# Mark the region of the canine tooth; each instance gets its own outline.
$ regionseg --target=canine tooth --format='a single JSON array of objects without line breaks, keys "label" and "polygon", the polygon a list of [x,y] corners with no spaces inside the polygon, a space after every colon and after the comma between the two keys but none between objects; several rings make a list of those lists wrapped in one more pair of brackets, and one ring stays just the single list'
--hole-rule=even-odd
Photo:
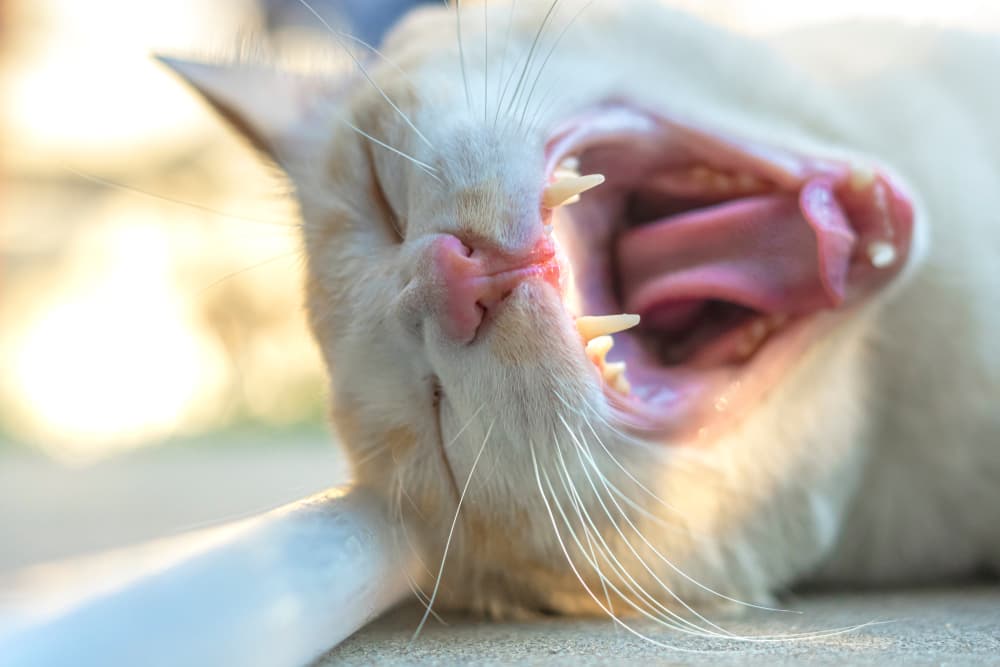
[{"label": "canine tooth", "polygon": [[859,192],[871,187],[875,180],[875,173],[872,168],[865,166],[853,166],[850,171],[849,182],[852,189]]},{"label": "canine tooth", "polygon": [[581,316],[576,319],[576,326],[583,339],[589,341],[601,336],[609,335],[630,329],[639,324],[640,316],[632,314],[618,314],[620,315],[596,316]]},{"label": "canine tooth", "polygon": [[589,358],[603,366],[607,354],[613,346],[613,339],[608,335],[603,335],[592,339],[585,345],[585,352]]},{"label": "canine tooth", "polygon": [[543,192],[542,203],[545,208],[553,209],[559,206],[574,202],[570,200],[582,193],[601,184],[606,180],[602,174],[591,174],[584,176],[569,176],[560,178],[547,186]]},{"label": "canine tooth", "polygon": [[886,268],[895,263],[896,259],[896,251],[893,245],[884,241],[875,241],[868,245],[867,250],[868,257],[873,267],[881,269]]},{"label": "canine tooth", "polygon": [[620,375],[612,384],[613,388],[620,393],[626,395],[630,394],[630,384],[624,375]]}]

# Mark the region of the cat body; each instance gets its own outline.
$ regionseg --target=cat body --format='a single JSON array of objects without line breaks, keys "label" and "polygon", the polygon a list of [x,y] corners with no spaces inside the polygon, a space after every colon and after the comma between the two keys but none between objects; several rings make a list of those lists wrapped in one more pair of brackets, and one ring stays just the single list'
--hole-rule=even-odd
[{"label": "cat body", "polygon": [[[554,19],[548,3],[494,4],[422,9],[405,18],[361,75],[348,82],[248,65],[226,67],[171,63],[288,173],[301,205],[308,270],[306,298],[311,325],[331,373],[332,418],[360,482],[380,494],[400,522],[400,548],[420,550],[428,567],[420,587],[439,604],[502,616],[527,611],[656,615],[735,602],[761,603],[800,581],[879,585],[960,577],[1000,565],[1000,353],[996,262],[1000,248],[1000,91],[983,83],[983,72],[1000,71],[1000,44],[994,37],[886,25],[813,28],[759,42],[723,32],[653,2],[561,2]],[[669,153],[745,161],[774,176],[761,192],[791,197],[812,188],[835,193],[844,210],[870,212],[869,193],[894,212],[890,269],[865,265],[863,246],[852,253],[842,294],[821,259],[819,272],[835,307],[814,308],[743,361],[711,366],[650,361],[648,328],[614,334],[632,391],[616,389],[586,347],[575,318],[616,313],[631,299],[629,258],[642,253],[616,244],[635,230],[628,207],[648,187],[646,171],[677,176]],[[607,180],[571,207],[544,204],[559,171],[560,146],[573,140],[581,166],[602,165]],[[678,387],[697,396],[691,409],[669,407],[670,421],[661,423],[656,401]],[[725,377],[706,398],[686,378]],[[869,234],[850,220],[826,241]]]}]

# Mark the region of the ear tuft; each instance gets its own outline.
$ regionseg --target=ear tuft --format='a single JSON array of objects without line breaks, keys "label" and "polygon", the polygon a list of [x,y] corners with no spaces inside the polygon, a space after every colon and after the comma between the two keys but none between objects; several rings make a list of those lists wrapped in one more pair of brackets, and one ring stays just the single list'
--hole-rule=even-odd
[{"label": "ear tuft", "polygon": [[256,64],[211,64],[157,55],[156,59],[172,70],[196,90],[224,118],[256,147],[280,163],[278,156],[281,143],[303,120],[305,115],[327,87],[323,79]]}]

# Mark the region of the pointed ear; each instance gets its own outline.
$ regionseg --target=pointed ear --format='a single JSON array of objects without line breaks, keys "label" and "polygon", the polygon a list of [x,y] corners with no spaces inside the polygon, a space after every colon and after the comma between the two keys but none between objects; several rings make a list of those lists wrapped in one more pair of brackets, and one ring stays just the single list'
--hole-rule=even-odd
[{"label": "pointed ear", "polygon": [[256,147],[280,164],[279,146],[294,128],[301,123],[308,112],[333,86],[327,79],[289,72],[261,65],[246,64],[218,65],[184,60],[161,56],[154,56],[181,77],[211,104],[219,114]]}]

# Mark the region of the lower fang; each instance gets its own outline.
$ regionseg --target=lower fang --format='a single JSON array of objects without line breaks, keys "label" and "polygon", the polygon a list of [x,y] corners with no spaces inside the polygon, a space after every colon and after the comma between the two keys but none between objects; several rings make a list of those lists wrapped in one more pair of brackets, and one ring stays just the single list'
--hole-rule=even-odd
[{"label": "lower fang", "polygon": [[852,189],[858,192],[868,189],[875,182],[875,172],[869,167],[854,166],[850,171],[849,182]]},{"label": "lower fang", "polygon": [[580,176],[579,169],[580,166],[579,159],[574,156],[568,156],[561,161],[556,168],[556,172],[557,176],[560,172],[564,175]]},{"label": "lower fang", "polygon": [[877,241],[870,244],[867,248],[867,253],[869,260],[873,267],[881,269],[886,268],[895,263],[896,259],[896,250],[890,243],[882,241]]}]

